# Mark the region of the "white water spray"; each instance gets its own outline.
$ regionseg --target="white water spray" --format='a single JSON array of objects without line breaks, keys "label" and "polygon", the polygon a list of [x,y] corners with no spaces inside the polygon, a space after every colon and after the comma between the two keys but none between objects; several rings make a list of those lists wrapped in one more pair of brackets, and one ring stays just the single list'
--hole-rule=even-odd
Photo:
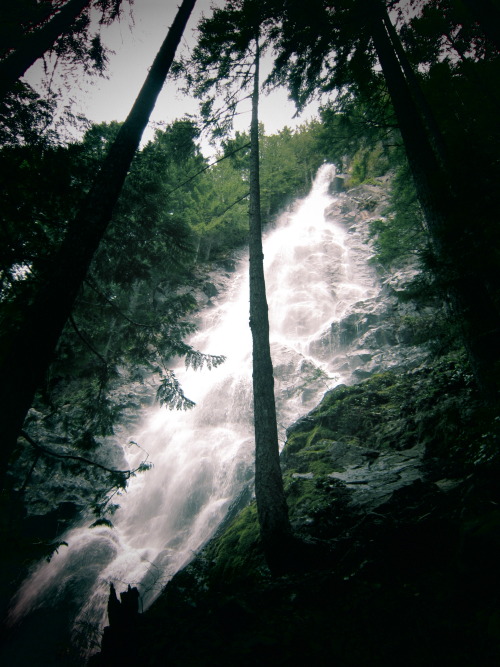
[{"label": "white water spray", "polygon": [[[253,466],[253,433],[251,401],[251,341],[248,323],[248,293],[247,260],[241,260],[229,289],[216,306],[208,307],[202,315],[199,333],[190,341],[194,347],[208,353],[227,355],[226,363],[210,372],[175,369],[187,396],[197,403],[192,411],[180,413],[157,407],[145,415],[140,432],[126,434],[149,452],[154,469],[131,480],[127,491],[119,500],[121,506],[113,520],[115,528],[79,526],[64,537],[68,544],[48,563],[42,563],[20,589],[10,613],[13,623],[35,611],[63,605],[75,628],[84,623],[104,625],[110,581],[121,591],[129,584],[138,586],[144,608],[151,604],[170,577],[185,565],[213,534],[225,516],[230,505],[249,484]],[[285,213],[264,239],[265,265],[280,432],[317,403],[324,392],[342,379],[331,365],[318,359],[311,351],[335,320],[339,321],[353,304],[376,293],[373,276],[358,275],[351,259],[347,231],[324,215],[334,198],[327,191],[335,170],[331,166],[324,165],[319,171],[309,196],[298,204],[293,213]],[[131,469],[140,462],[141,451],[128,459]]]}]

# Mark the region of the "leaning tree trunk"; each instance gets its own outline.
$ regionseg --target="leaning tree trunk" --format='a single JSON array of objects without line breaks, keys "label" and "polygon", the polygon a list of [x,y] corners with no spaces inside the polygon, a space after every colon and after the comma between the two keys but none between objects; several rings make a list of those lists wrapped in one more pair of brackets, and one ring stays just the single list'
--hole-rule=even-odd
[{"label": "leaning tree trunk", "polygon": [[[388,33],[406,80],[408,88],[417,107],[428,134],[429,139],[441,169],[445,169],[449,160],[445,143],[443,136],[432,111],[423,93],[416,75],[409,61],[398,34],[391,21],[385,6],[381,6],[383,21]],[[453,187],[453,183],[448,183],[449,187]]]},{"label": "leaning tree trunk", "polygon": [[90,4],[91,0],[69,0],[55,16],[43,26],[26,35],[19,47],[7,56],[0,64],[0,98],[2,98],[36,61],[52,48],[58,37],[69,32],[75,20],[84,10]]},{"label": "leaning tree trunk", "polygon": [[253,376],[254,422],[256,449],[255,474],[255,489],[261,538],[266,559],[271,571],[276,573],[283,570],[290,551],[291,531],[280,466],[274,387],[273,369],[270,351],[268,310],[264,276],[260,200],[258,118],[259,82],[259,47],[257,38],[250,138],[250,231],[249,235],[250,283],[250,323],[253,345]]},{"label": "leaning tree trunk", "polygon": [[500,333],[497,306],[488,291],[487,273],[478,270],[477,232],[473,231],[473,221],[468,219],[471,210],[453,193],[451,169],[444,170],[432,147],[428,132],[414,101],[387,31],[379,5],[369,0],[365,4],[374,45],[383,72],[399,126],[418,195],[426,220],[437,260],[442,281],[447,287],[448,298],[462,330],[463,339],[476,380],[485,398],[493,403],[498,398],[500,387],[498,341]]},{"label": "leaning tree trunk", "polygon": [[0,470],[3,485],[5,472],[28,410],[49,366],[63,328],[72,310],[79,290],[88,270],[95,252],[106,230],[134,155],[169,70],[179,43],[196,0],[184,0],[128,116],[114,141],[99,173],[77,216],[71,224],[53,263],[53,268],[44,278],[32,303],[27,306],[20,322],[12,324],[10,331],[0,339],[0,352],[2,356],[0,363],[0,422],[2,430]]},{"label": "leaning tree trunk", "polygon": [[4,32],[8,32],[9,34],[5,41],[0,41],[0,50],[3,59],[11,51],[17,50],[26,39],[26,31],[23,27],[22,21],[30,32],[39,28],[53,17],[60,10],[52,4],[52,0],[50,0],[42,5],[40,4],[34,9],[29,10],[28,14],[23,15],[22,18],[17,18],[9,20],[8,16],[4,15]]}]

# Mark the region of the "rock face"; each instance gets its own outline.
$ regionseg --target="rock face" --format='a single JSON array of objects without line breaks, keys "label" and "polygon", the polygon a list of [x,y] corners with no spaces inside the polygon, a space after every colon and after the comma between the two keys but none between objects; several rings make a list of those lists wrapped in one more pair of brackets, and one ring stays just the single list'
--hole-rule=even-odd
[{"label": "rock face", "polygon": [[270,580],[260,550],[255,507],[251,504],[184,570],[169,583],[163,596],[138,621],[135,650],[144,665],[247,665],[333,664],[348,667],[450,665],[457,667],[493,667],[500,659],[500,631],[498,608],[500,537],[499,491],[496,481],[500,467],[494,441],[498,436],[498,421],[486,423],[461,358],[451,355],[415,370],[382,373],[352,386],[340,386],[327,393],[320,405],[289,428],[283,456],[283,472],[292,525],[306,549],[301,571]]},{"label": "rock face", "polygon": [[[468,390],[464,376],[457,384],[440,407],[436,407],[436,377],[426,367],[409,373],[384,372],[352,387],[340,386],[327,393],[321,403],[312,411],[287,430],[287,443],[282,454],[285,480],[293,498],[310,498],[292,509],[296,528],[301,531],[306,526],[312,537],[316,537],[314,525],[320,522],[323,538],[325,534],[325,517],[323,511],[328,504],[328,497],[323,496],[323,490],[328,487],[333,495],[340,491],[344,502],[343,512],[351,516],[364,516],[368,513],[376,512],[403,488],[435,483],[434,467],[430,464],[434,455],[449,447],[452,451],[455,442],[447,435],[448,422],[457,418],[461,401],[468,398]],[[440,369],[441,379],[456,372],[455,362],[449,360]],[[440,465],[440,474],[445,476],[450,465]],[[317,514],[318,507],[323,509]]]},{"label": "rock face", "polygon": [[[500,544],[498,416],[484,413],[462,354],[458,351],[430,361],[427,350],[417,344],[410,323],[418,307],[400,303],[397,296],[416,272],[410,265],[396,274],[384,275],[372,295],[354,305],[314,343],[314,353],[335,367],[343,359],[342,373],[348,382],[327,392],[318,405],[287,429],[282,459],[284,481],[292,526],[298,539],[298,570],[272,581],[261,554],[255,506],[251,504],[236,516],[190,565],[174,577],[163,594],[146,614],[138,616],[134,652],[145,665],[276,666],[305,663],[348,667],[450,665],[457,667],[485,667],[500,664],[499,573]],[[382,213],[385,204],[383,187],[361,186],[338,197],[330,213],[348,229],[350,252],[366,259],[367,220]],[[304,366],[305,381],[289,384],[290,397],[307,391],[307,377],[315,370]],[[113,655],[106,654],[101,664],[113,664]],[[299,370],[300,359],[289,359],[289,364]],[[375,271],[373,267],[360,264],[360,270]]]},{"label": "rock face", "polygon": [[[404,303],[398,298],[417,273],[416,267],[410,264],[396,272],[387,272],[369,261],[373,258],[372,243],[369,221],[382,217],[388,203],[387,186],[381,181],[379,185],[362,185],[345,192],[340,193],[327,211],[327,216],[347,230],[346,244],[348,248],[352,271],[364,284],[373,284],[370,295],[351,305],[340,319],[335,319],[321,337],[311,343],[311,354],[328,364],[330,371],[339,375],[348,384],[356,383],[376,373],[390,369],[413,367],[423,362],[429,352],[419,344],[412,329],[412,321],[417,315],[426,314],[413,303]],[[427,314],[431,316],[433,312],[430,308]]]}]

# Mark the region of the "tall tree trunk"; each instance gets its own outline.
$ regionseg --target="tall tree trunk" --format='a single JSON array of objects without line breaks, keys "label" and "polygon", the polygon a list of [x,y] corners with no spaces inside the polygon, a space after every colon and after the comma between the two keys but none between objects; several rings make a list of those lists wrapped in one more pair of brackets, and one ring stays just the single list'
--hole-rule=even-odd
[{"label": "tall tree trunk", "polygon": [[[382,17],[389,36],[405,77],[410,92],[417,107],[428,134],[430,142],[435,153],[441,169],[446,170],[449,161],[445,144],[442,134],[435,118],[434,114],[422,92],[422,89],[399,38],[399,36],[391,21],[385,6],[381,5]],[[448,185],[453,188],[453,182]]]},{"label": "tall tree trunk", "polygon": [[261,537],[266,560],[272,572],[279,572],[283,569],[290,549],[291,531],[280,466],[274,387],[273,369],[270,351],[268,310],[264,275],[261,224],[259,167],[258,109],[259,93],[259,46],[257,38],[250,137],[251,148],[250,157],[250,231],[249,235],[250,283],[250,322],[253,344],[253,375],[254,421],[256,449],[255,474],[255,489]]},{"label": "tall tree trunk", "polygon": [[69,32],[75,20],[90,4],[92,0],[69,0],[55,16],[43,26],[27,34],[19,47],[0,62],[0,98],[4,97],[14,84],[45,52],[49,51],[60,36]]},{"label": "tall tree trunk", "polygon": [[78,292],[90,266],[94,254],[106,230],[134,155],[169,70],[179,43],[196,0],[184,0],[152,65],[147,77],[131,110],[112,145],[101,169],[77,216],[71,224],[54,261],[52,269],[43,279],[33,302],[26,307],[23,316],[0,340],[0,378],[0,423],[2,427],[2,441],[0,451],[0,473],[3,483],[7,466],[28,410],[49,366],[59,338],[74,305]]},{"label": "tall tree trunk", "polygon": [[477,251],[472,221],[468,219],[470,212],[467,208],[463,209],[463,201],[456,197],[451,188],[452,178],[450,171],[445,171],[430,142],[428,132],[415,103],[386,28],[379,3],[365,2],[374,44],[396,115],[420,202],[427,222],[435,253],[440,265],[441,276],[447,284],[450,303],[462,328],[463,338],[476,379],[485,397],[492,402],[498,399],[500,388],[498,342],[500,334],[500,326],[497,306],[488,291],[487,273],[480,271],[475,255]]}]

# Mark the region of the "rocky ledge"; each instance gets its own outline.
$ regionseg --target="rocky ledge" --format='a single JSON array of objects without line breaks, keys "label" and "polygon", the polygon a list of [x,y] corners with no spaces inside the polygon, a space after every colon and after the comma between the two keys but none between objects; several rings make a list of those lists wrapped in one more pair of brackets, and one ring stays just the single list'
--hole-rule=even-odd
[{"label": "rocky ledge", "polygon": [[454,353],[411,370],[376,374],[352,387],[340,386],[327,393],[321,403],[289,429],[283,456],[283,471],[292,525],[307,555],[296,572],[272,579],[261,556],[255,506],[250,504],[186,569],[175,576],[158,601],[123,634],[115,636],[114,651],[94,657],[93,664],[204,666],[313,664],[351,667],[444,665],[470,667],[491,667],[500,663],[500,602],[498,562],[500,555],[499,420],[494,411],[486,412],[475,392],[462,354]]}]

